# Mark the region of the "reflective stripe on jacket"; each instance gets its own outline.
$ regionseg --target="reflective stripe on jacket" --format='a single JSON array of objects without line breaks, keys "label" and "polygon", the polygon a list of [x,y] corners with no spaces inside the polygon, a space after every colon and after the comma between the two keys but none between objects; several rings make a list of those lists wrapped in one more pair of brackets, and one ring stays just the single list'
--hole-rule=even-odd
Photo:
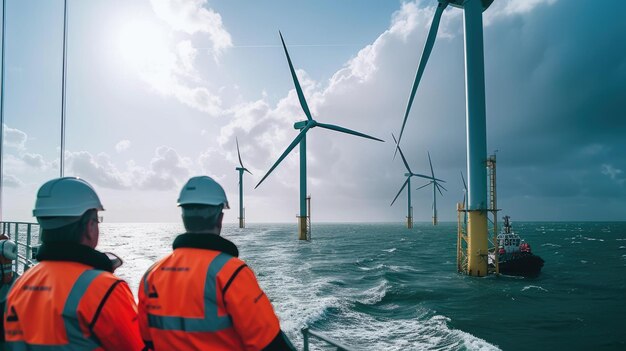
[{"label": "reflective stripe on jacket", "polygon": [[[9,292],[4,313],[5,339],[8,350],[58,351],[99,350],[142,350],[143,346],[138,328],[136,306],[128,285],[111,273],[80,262],[70,261],[44,260],[23,274],[15,283]],[[80,254],[90,259],[99,254],[96,250],[79,248]]]},{"label": "reflective stripe on jacket", "polygon": [[[231,254],[237,255],[236,249],[228,253],[208,248],[212,245],[197,245],[187,242],[177,246],[175,241],[175,250],[148,270],[142,279],[139,290],[139,317],[141,333],[144,340],[152,342],[155,350],[263,350],[280,332],[279,322],[267,297],[260,288],[254,275],[245,263]],[[177,238],[177,242],[184,242],[181,237],[195,241],[205,239],[208,234],[184,234]],[[226,239],[213,238],[219,242]]]}]

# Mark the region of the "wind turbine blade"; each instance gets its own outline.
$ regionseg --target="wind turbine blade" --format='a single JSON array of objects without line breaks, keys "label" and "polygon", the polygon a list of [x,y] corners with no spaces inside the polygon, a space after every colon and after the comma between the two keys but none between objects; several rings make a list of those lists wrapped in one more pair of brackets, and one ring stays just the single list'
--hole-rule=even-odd
[{"label": "wind turbine blade", "polygon": [[393,158],[395,161],[395,158],[397,154],[397,153],[400,149],[400,147],[399,143],[395,138],[395,137],[392,132],[392,136],[394,141],[396,145],[394,146],[396,146],[394,152]]},{"label": "wind turbine blade", "polygon": [[287,148],[279,158],[270,169],[263,177],[255,187],[255,189],[257,188],[282,161],[301,140],[309,129],[308,125],[307,127],[303,128],[301,131]]},{"label": "wind turbine blade", "polygon": [[420,81],[435,41],[441,17],[445,8],[448,6],[448,1],[439,2],[433,18],[431,25],[417,71],[405,113],[400,134],[399,133],[398,144],[401,140],[410,110]]},{"label": "wind turbine blade", "polygon": [[439,185],[435,182],[435,187],[439,192],[442,197],[443,195],[443,194],[440,188],[439,189]]},{"label": "wind turbine blade", "polygon": [[294,69],[281,32],[279,30],[279,33],[284,50],[289,64],[289,66],[294,83],[300,104],[308,120],[312,120],[311,114],[304,96],[300,85]]},{"label": "wind turbine blade", "polygon": [[246,168],[243,168],[246,173],[247,171],[250,175],[254,175]]},{"label": "wind turbine blade", "polygon": [[411,175],[419,177],[430,180],[431,181],[441,181],[440,179],[434,178],[430,176],[424,175],[423,174],[411,173]]},{"label": "wind turbine blade", "polygon": [[438,188],[439,187],[443,189],[443,190],[447,191],[447,189],[437,182],[435,182]]},{"label": "wind turbine blade", "polygon": [[467,185],[465,181],[464,176],[461,170],[460,174],[461,172],[461,176],[463,183],[465,191],[467,192]]},{"label": "wind turbine blade", "polygon": [[439,179],[429,176],[417,173],[411,173],[411,175],[415,175],[414,176],[430,180],[432,183],[432,181],[443,182],[445,183],[447,181]]},{"label": "wind turbine blade", "polygon": [[341,132],[370,139],[379,141],[384,142],[384,140],[379,139],[359,132],[331,124],[317,123],[316,126],[319,127],[332,130]]},{"label": "wind turbine blade", "polygon": [[432,176],[434,179],[434,172],[431,159],[429,152],[428,151],[428,155],[430,167]]},{"label": "wind turbine blade", "polygon": [[[417,174],[413,174],[404,155],[403,155],[402,151],[397,143],[397,142],[392,132],[392,136],[395,143],[396,141],[396,151],[399,151],[403,162],[408,172],[414,175],[418,175]],[[420,176],[419,174],[418,176]]]},{"label": "wind turbine blade", "polygon": [[241,156],[240,157],[240,152],[238,143],[238,139],[236,137],[236,143],[237,147],[238,157],[241,168],[245,168],[242,163]]},{"label": "wind turbine blade", "polygon": [[391,203],[390,206],[392,206],[398,197],[401,193],[403,189],[407,186],[409,180],[407,177],[407,179],[404,183],[402,187],[401,187],[399,191]]},{"label": "wind turbine blade", "polygon": [[424,188],[432,184],[434,182],[430,182],[426,184],[421,186],[416,189],[417,190]]}]

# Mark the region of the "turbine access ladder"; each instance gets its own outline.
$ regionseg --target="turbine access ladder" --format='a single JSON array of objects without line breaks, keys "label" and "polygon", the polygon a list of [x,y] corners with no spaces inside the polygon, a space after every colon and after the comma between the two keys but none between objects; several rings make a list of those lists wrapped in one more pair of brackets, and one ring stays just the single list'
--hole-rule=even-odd
[{"label": "turbine access ladder", "polygon": [[[489,212],[488,219],[492,236],[489,237],[489,245],[487,255],[482,255],[483,259],[488,260],[488,273],[499,274],[499,269],[498,244],[497,240],[498,230],[497,221],[499,208],[498,210],[497,206],[496,177],[496,156],[495,153],[487,158],[488,195],[489,207],[487,210]],[[457,236],[457,268],[458,272],[468,274],[468,248],[467,225],[468,210],[465,207],[465,203],[461,202],[457,204],[457,211],[458,215],[457,222],[458,227]]]}]

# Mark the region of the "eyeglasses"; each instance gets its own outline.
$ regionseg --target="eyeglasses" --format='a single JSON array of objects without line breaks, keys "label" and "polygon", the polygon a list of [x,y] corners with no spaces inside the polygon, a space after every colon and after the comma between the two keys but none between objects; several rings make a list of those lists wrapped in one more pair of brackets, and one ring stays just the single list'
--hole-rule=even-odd
[{"label": "eyeglasses", "polygon": [[91,219],[97,223],[102,223],[103,221],[103,216],[98,216],[94,218]]}]

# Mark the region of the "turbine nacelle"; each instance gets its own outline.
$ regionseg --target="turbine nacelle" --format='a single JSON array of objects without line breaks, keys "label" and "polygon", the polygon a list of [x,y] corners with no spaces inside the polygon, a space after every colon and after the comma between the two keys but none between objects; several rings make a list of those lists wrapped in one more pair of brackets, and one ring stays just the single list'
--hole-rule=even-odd
[{"label": "turbine nacelle", "polygon": [[306,125],[312,124],[314,124],[310,122],[316,122],[313,120],[304,120],[306,121],[301,121],[294,123],[294,129],[299,130],[301,130],[308,126]]}]

